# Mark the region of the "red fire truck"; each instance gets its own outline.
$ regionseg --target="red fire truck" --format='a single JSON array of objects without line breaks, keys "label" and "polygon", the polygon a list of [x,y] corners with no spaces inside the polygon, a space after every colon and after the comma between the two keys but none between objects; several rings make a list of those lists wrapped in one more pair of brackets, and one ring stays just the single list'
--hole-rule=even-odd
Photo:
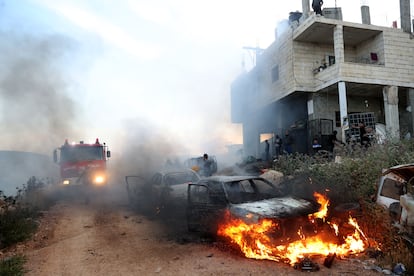
[{"label": "red fire truck", "polygon": [[106,163],[111,154],[105,143],[100,143],[98,137],[95,142],[88,144],[81,141],[78,143],[68,143],[67,138],[64,144],[60,147],[54,150],[53,154],[54,162],[60,165],[60,169],[61,185],[66,186],[84,185],[89,186],[102,186],[106,185],[108,178]]}]

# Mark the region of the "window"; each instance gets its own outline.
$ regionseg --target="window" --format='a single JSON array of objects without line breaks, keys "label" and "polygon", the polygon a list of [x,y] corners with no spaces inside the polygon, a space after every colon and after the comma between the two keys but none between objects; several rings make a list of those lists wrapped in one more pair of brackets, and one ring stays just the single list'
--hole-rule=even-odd
[{"label": "window", "polygon": [[271,72],[272,82],[275,82],[279,80],[279,72],[278,65],[277,65],[273,67]]},{"label": "window", "polygon": [[206,186],[196,185],[190,185],[189,188],[189,199],[191,203],[206,204],[208,203],[208,189]]},{"label": "window", "polygon": [[371,61],[374,62],[378,62],[378,57],[377,53],[370,53]]},{"label": "window", "polygon": [[262,180],[257,179],[253,180],[253,185],[258,194],[263,194],[274,195],[272,196],[278,195],[278,192],[276,188],[275,190],[275,187],[270,185],[270,184],[263,181],[263,180]]},{"label": "window", "polygon": [[386,178],[384,181],[383,186],[381,191],[381,195],[387,197],[397,200],[400,200],[400,195],[403,194],[403,183],[402,183],[390,178]]},{"label": "window", "polygon": [[335,56],[331,55],[328,55],[327,58],[327,62],[329,66],[331,66],[335,64]]},{"label": "window", "polygon": [[61,149],[61,161],[64,162],[75,162],[79,161],[96,160],[102,160],[104,159],[103,152],[103,147],[101,146],[63,146]]},{"label": "window", "polygon": [[249,193],[253,193],[255,192],[252,186],[252,183],[250,181],[246,180],[242,181],[241,180],[240,184],[242,188],[243,191]]},{"label": "window", "polygon": [[168,186],[171,185],[177,185],[186,183],[191,182],[195,183],[196,182],[199,180],[196,174],[192,172],[178,172],[174,173],[171,173],[165,176],[165,181]]},{"label": "window", "polygon": [[336,127],[341,127],[341,124],[340,111],[335,111],[335,123]]},{"label": "window", "polygon": [[151,183],[153,183],[153,185],[161,185],[162,181],[162,176],[159,173],[155,174],[152,178]]}]

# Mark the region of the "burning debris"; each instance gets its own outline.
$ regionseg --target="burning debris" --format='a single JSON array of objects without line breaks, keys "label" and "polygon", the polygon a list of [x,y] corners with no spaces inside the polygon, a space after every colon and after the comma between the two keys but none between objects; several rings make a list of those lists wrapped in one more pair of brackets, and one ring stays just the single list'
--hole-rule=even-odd
[{"label": "burning debris", "polygon": [[238,246],[244,255],[248,258],[277,261],[286,263],[297,269],[304,271],[315,271],[319,269],[319,266],[311,261],[311,257],[325,257],[324,265],[330,268],[335,257],[343,258],[353,254],[357,254],[365,251],[369,245],[369,240],[360,228],[355,218],[349,216],[346,222],[333,218],[328,220],[328,213],[329,201],[326,196],[318,193],[314,193],[315,198],[320,205],[319,211],[315,212],[299,223],[293,224],[289,220],[289,226],[298,226],[297,228],[287,227],[287,229],[291,229],[290,233],[278,233],[285,228],[279,227],[287,221],[279,220],[263,219],[255,224],[248,224],[242,219],[237,219],[227,216],[224,222],[219,225],[218,235],[226,238]]},{"label": "burning debris", "polygon": [[311,272],[312,271],[318,271],[319,269],[319,265],[311,260],[309,257],[305,257],[304,259],[294,265],[294,268],[298,270]]}]

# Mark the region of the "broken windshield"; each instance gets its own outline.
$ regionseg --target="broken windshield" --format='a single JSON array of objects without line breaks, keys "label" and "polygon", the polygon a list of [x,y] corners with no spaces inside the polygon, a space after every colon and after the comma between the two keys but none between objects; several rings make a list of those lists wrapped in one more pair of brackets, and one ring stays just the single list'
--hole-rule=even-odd
[{"label": "broken windshield", "polygon": [[270,184],[261,179],[247,179],[238,181],[226,182],[224,186],[230,203],[236,204],[267,199],[272,198],[278,196],[278,192],[276,188]]}]

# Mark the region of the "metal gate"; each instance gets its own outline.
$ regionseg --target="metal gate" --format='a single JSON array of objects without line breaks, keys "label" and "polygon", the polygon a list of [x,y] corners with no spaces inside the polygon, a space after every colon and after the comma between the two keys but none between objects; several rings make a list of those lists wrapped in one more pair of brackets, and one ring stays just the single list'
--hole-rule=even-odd
[{"label": "metal gate", "polygon": [[[368,112],[366,113],[356,113],[348,114],[349,126],[349,130],[348,128],[345,132],[347,142],[351,141],[355,141],[359,143],[361,142],[360,139],[360,129],[358,128],[352,127],[356,125],[357,125],[361,122],[363,122],[364,123],[366,128],[371,130],[367,133],[373,135],[375,132],[375,126],[376,122],[375,117],[373,112]],[[370,137],[372,141],[372,139],[374,137]]]},{"label": "metal gate", "polygon": [[322,149],[327,150],[329,145],[329,138],[330,136],[333,132],[333,120],[329,119],[312,119],[314,120],[309,120],[308,125],[308,153],[312,149],[311,145],[312,141],[315,137],[318,138],[319,142],[322,146]]}]

